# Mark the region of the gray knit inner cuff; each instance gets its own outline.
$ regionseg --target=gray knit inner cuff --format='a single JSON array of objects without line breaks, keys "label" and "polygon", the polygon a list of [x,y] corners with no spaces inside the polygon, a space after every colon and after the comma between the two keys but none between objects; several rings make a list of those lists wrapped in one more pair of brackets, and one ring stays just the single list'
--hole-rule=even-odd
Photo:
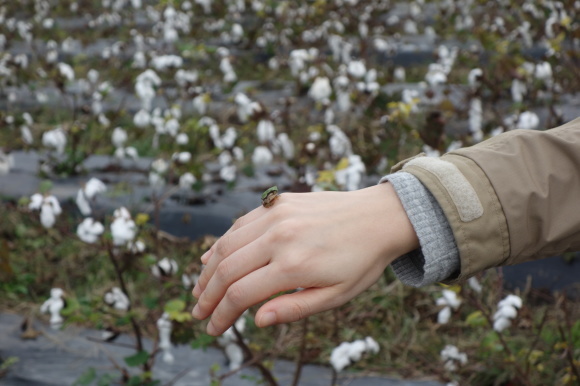
[{"label": "gray knit inner cuff", "polygon": [[420,287],[442,281],[456,275],[460,268],[459,252],[449,223],[440,206],[434,197],[422,183],[410,173],[404,172],[399,172],[391,175],[384,176],[378,183],[389,181],[394,188],[407,214],[420,242],[420,248],[415,250],[396,259],[391,265],[397,277],[405,284],[416,287]]}]

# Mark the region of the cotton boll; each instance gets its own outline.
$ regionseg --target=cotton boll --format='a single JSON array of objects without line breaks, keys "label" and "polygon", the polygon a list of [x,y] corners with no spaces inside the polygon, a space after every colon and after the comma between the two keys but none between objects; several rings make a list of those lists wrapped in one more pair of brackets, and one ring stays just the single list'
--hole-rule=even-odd
[{"label": "cotton boll", "polygon": [[63,154],[67,141],[66,135],[64,131],[60,128],[56,128],[56,129],[48,131],[43,133],[42,140],[42,145],[51,148],[53,148],[56,150],[58,154]]},{"label": "cotton boll", "polygon": [[187,163],[191,160],[191,156],[192,157],[190,152],[180,152],[173,155],[173,159],[177,162],[181,164],[183,164]]},{"label": "cotton boll", "polygon": [[478,293],[482,293],[483,288],[477,279],[478,278],[472,277],[468,279],[468,284],[472,290],[473,288],[473,290]]},{"label": "cotton boll", "polygon": [[41,201],[39,206],[38,200],[38,196],[34,195],[28,208],[35,209],[40,209],[40,220],[42,225],[46,228],[50,228],[54,225],[56,221],[56,217],[62,213],[62,210],[58,201],[55,196],[48,196],[44,197],[40,196]]},{"label": "cotton boll", "polygon": [[228,360],[229,370],[232,371],[236,370],[240,368],[244,361],[244,354],[242,348],[236,343],[232,342],[227,344],[224,350],[226,356]]},{"label": "cotton boll", "polygon": [[33,144],[34,140],[30,129],[28,126],[24,125],[23,124],[20,128],[22,141],[26,144],[29,145]]},{"label": "cotton boll", "polygon": [[151,117],[149,113],[145,110],[141,109],[135,115],[133,119],[133,123],[138,127],[140,128],[144,128],[148,126],[149,125],[151,121]]},{"label": "cotton boll", "polygon": [[340,345],[333,349],[331,353],[330,362],[336,372],[340,372],[349,365],[350,365],[350,361],[349,352],[350,343],[346,342],[342,342]]},{"label": "cotton boll", "polygon": [[159,261],[151,267],[151,273],[156,277],[164,277],[171,276],[177,273],[179,267],[175,260],[165,257]]},{"label": "cotton boll", "polygon": [[511,294],[507,296],[504,299],[498,303],[498,307],[509,306],[511,306],[517,308],[521,308],[523,304],[522,298],[516,295]]},{"label": "cotton boll", "polygon": [[118,287],[114,287],[104,295],[104,302],[110,306],[117,310],[124,311],[128,311],[130,307],[130,303],[129,299],[125,293]]},{"label": "cotton boll", "polygon": [[187,134],[183,133],[179,133],[176,137],[176,143],[179,145],[187,145],[189,142],[189,138]]},{"label": "cotton boll", "polygon": [[103,193],[107,190],[106,186],[102,181],[98,179],[93,177],[85,184],[84,191],[88,199],[92,199],[98,194]]},{"label": "cotton boll", "polygon": [[83,189],[79,189],[77,193],[76,199],[75,201],[77,206],[79,210],[84,216],[89,216],[92,212],[92,210],[84,192]]},{"label": "cotton boll", "polygon": [[437,323],[440,324],[446,324],[449,322],[451,315],[451,308],[448,306],[446,306],[440,310],[437,317]]},{"label": "cotton boll", "polygon": [[406,78],[406,73],[404,67],[396,67],[394,71],[394,78],[396,82],[400,82],[401,83],[405,82]]},{"label": "cotton boll", "polygon": [[168,169],[169,167],[169,163],[161,158],[157,158],[159,159],[154,160],[151,165],[151,169],[155,172],[160,174],[164,174]]},{"label": "cotton boll", "polygon": [[236,179],[236,175],[237,169],[235,165],[229,165],[221,168],[219,174],[221,179],[222,179],[227,182],[232,182]]},{"label": "cotton boll", "polygon": [[116,148],[124,146],[124,144],[127,140],[128,136],[126,131],[123,129],[119,127],[118,127],[114,129],[111,139],[113,144]]},{"label": "cotton boll", "polygon": [[501,318],[496,320],[495,320],[493,324],[493,329],[498,332],[501,332],[511,326],[511,320],[506,318]]},{"label": "cotton boll", "polygon": [[85,218],[77,228],[77,236],[84,242],[91,244],[97,242],[98,238],[104,231],[104,226],[100,222],[96,221],[89,217]]},{"label": "cotton boll", "polygon": [[50,313],[50,324],[53,329],[60,329],[64,320],[61,315],[62,310],[65,306],[65,302],[63,298],[64,291],[59,288],[52,288],[50,292],[50,298],[43,303],[40,309],[40,313]]},{"label": "cotton boll", "polygon": [[275,137],[275,129],[273,123],[269,120],[263,119],[258,122],[257,128],[257,133],[258,139],[260,143],[265,143],[272,142]]},{"label": "cotton boll", "polygon": [[527,88],[524,82],[518,79],[513,79],[511,87],[511,91],[512,101],[516,103],[520,103],[523,101],[524,97],[527,92]]},{"label": "cotton boll", "polygon": [[324,102],[328,100],[332,93],[332,90],[329,79],[326,77],[317,77],[309,90],[308,95],[313,99],[318,102]]},{"label": "cotton boll", "polygon": [[366,349],[366,345],[365,341],[361,340],[356,340],[349,345],[348,355],[351,361],[355,361],[355,362],[360,360]]},{"label": "cotton boll", "polygon": [[137,229],[136,225],[131,218],[130,214],[126,208],[122,207],[114,211],[114,219],[110,226],[113,239],[113,242],[115,246],[125,245],[134,239],[136,235]]},{"label": "cotton boll", "polygon": [[38,193],[31,195],[30,201],[28,207],[31,210],[38,210],[41,208],[44,197],[39,193]]},{"label": "cotton boll", "polygon": [[75,78],[74,70],[73,69],[69,64],[61,62],[57,64],[58,70],[60,75],[67,80],[67,81],[72,82]]},{"label": "cotton boll", "polygon": [[191,190],[192,186],[196,181],[195,177],[192,173],[188,172],[187,172],[180,176],[179,181],[179,187],[182,189],[187,190]]},{"label": "cotton boll", "polygon": [[469,72],[468,77],[468,82],[469,86],[473,89],[475,89],[479,87],[481,83],[481,79],[483,75],[483,73],[482,69],[478,68],[474,68]]},{"label": "cotton boll", "polygon": [[367,70],[365,65],[363,61],[357,60],[353,60],[348,64],[347,71],[350,75],[357,79],[362,78],[365,76]]},{"label": "cotton boll", "polygon": [[448,290],[447,291],[446,289],[442,291],[443,298],[445,299],[446,304],[453,308],[455,310],[457,310],[461,304],[462,303],[461,299],[458,298],[456,293],[454,291]]},{"label": "cotton boll", "polygon": [[273,160],[273,156],[271,152],[267,147],[263,146],[257,146],[254,150],[254,152],[252,156],[252,162],[255,166],[271,164]]},{"label": "cotton boll", "polygon": [[5,175],[9,173],[11,169],[14,165],[14,162],[12,154],[9,154],[5,153],[1,148],[0,151],[0,175]]}]

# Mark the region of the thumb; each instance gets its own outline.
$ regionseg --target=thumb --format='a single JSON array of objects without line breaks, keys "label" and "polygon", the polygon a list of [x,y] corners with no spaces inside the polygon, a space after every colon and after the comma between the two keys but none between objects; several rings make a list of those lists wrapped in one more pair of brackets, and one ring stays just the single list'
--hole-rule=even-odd
[{"label": "thumb", "polygon": [[260,308],[256,315],[255,319],[257,327],[265,327],[277,324],[293,322],[303,319],[311,315],[334,308],[342,304],[341,297],[333,287],[326,287],[322,288],[310,288],[289,294],[282,295],[269,301]]}]

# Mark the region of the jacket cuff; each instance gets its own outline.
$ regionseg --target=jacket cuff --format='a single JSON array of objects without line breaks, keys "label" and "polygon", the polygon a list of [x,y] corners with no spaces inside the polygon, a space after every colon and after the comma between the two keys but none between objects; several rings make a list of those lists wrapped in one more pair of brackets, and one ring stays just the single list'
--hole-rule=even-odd
[{"label": "jacket cuff", "polygon": [[420,287],[448,279],[457,274],[460,267],[459,251],[456,245],[452,230],[438,202],[419,180],[410,173],[400,172],[395,174],[388,175],[382,178],[379,183],[389,181],[394,188],[418,237],[421,247],[396,259],[391,265],[397,277],[405,284],[415,287]]},{"label": "jacket cuff", "polygon": [[506,219],[496,194],[487,176],[477,164],[467,157],[451,152],[439,158],[419,156],[399,163],[391,171],[395,172],[401,170],[411,174],[419,180],[435,198],[440,206],[452,230],[459,253],[460,259],[460,270],[456,276],[445,280],[446,284],[464,280],[488,268],[504,264],[509,255],[510,245]]}]

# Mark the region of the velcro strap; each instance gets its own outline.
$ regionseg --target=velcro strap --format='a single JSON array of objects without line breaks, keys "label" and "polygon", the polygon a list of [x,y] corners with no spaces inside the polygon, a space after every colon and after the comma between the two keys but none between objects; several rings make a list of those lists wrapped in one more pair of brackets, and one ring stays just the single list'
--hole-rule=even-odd
[{"label": "velcro strap", "polygon": [[411,160],[403,166],[403,170],[409,166],[419,167],[428,171],[434,175],[446,189],[454,204],[458,211],[461,221],[466,222],[472,221],[482,216],[484,212],[483,207],[475,190],[465,177],[455,165],[447,161],[432,157],[419,157]]}]

